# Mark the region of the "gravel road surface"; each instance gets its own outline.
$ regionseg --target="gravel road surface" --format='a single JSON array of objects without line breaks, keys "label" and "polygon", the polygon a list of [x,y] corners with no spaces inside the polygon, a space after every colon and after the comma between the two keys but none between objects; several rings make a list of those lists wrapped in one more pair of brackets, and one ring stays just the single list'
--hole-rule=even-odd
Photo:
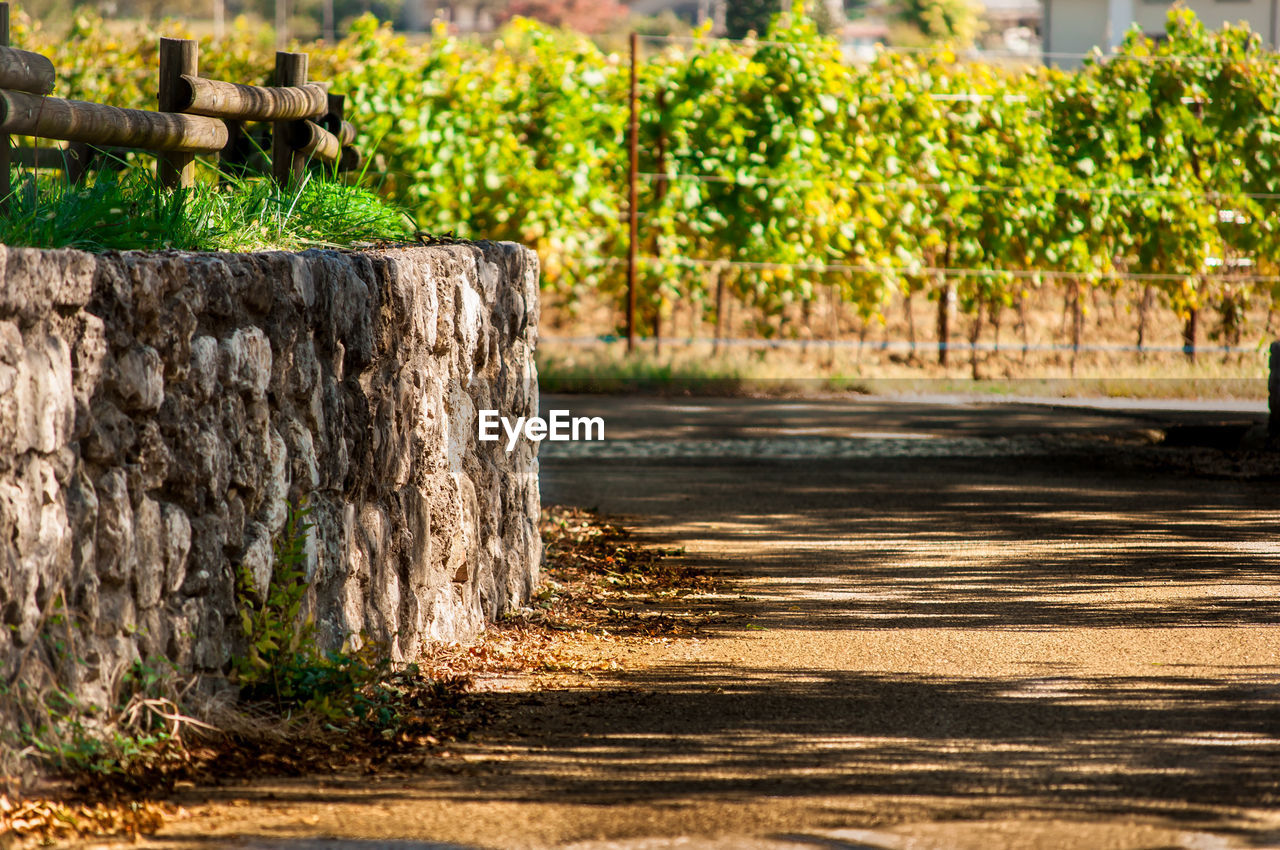
[{"label": "gravel road surface", "polygon": [[[1211,436],[1219,424],[1243,429],[1262,420],[1258,410],[1096,408],[938,400],[774,401],[546,398],[543,406],[607,419],[604,444],[543,444],[543,499],[624,515],[647,542],[683,546],[691,562],[732,579],[722,622],[697,639],[641,650],[623,673],[587,688],[509,693],[507,718],[460,752],[465,769],[450,773],[271,782],[191,793],[197,817],[175,823],[153,846],[352,850],[462,847],[687,848],[1064,848],[1131,850],[1280,847],[1280,490],[1261,456],[1151,446],[1164,430]],[[1162,469],[1161,453],[1193,452],[1205,462]]]}]

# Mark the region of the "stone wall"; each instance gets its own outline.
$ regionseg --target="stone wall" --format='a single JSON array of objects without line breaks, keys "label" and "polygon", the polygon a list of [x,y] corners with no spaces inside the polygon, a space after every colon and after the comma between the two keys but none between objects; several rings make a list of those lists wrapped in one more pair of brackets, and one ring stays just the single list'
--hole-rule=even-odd
[{"label": "stone wall", "polygon": [[359,253],[320,251],[242,255],[163,253],[105,254],[0,248],[0,633],[0,665],[4,678],[59,675],[89,699],[105,699],[134,658],[166,656],[182,671],[224,671],[239,638],[235,587],[240,564],[262,590],[273,574],[272,541],[285,524],[288,504],[306,500],[314,528],[306,541],[312,605],[320,640],[331,648],[360,633],[386,644],[396,660],[411,659],[425,640],[463,637],[529,596],[540,558],[536,445],[525,444],[509,455],[500,444],[476,441],[476,410],[493,407],[510,416],[536,415],[537,259],[531,252],[512,244],[476,243]]}]

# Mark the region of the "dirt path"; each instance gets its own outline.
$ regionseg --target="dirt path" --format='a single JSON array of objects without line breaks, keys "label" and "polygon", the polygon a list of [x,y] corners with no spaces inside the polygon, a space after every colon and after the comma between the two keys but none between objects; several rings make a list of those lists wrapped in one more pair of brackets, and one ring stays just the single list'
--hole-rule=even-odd
[{"label": "dirt path", "polygon": [[[578,847],[1211,848],[1280,846],[1280,494],[1274,481],[1239,481],[1160,473],[1042,442],[1042,433],[1126,433],[1153,425],[1150,419],[1110,413],[869,403],[830,407],[772,403],[753,416],[739,405],[596,402],[608,417],[614,453],[547,452],[543,465],[545,499],[629,515],[649,540],[684,545],[695,564],[736,576],[731,595],[714,601],[723,618],[700,639],[655,648],[630,659],[627,672],[586,689],[501,692],[504,720],[427,773],[265,783],[188,793],[196,817],[174,823],[154,846],[283,848]],[[591,412],[592,401],[568,400],[573,412]]]}]

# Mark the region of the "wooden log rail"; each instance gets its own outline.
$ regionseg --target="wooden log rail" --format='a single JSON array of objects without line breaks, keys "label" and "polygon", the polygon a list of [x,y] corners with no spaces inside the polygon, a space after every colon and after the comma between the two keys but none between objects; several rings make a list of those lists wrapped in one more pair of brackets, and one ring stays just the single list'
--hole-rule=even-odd
[{"label": "wooden log rail", "polygon": [[325,115],[328,109],[326,88],[317,84],[288,87],[268,87],[244,85],[182,75],[177,94],[177,112],[240,121],[271,121],[316,118]]},{"label": "wooden log rail", "polygon": [[47,94],[53,91],[55,80],[55,72],[51,61],[39,54],[4,46],[0,48],[0,88],[25,92],[40,95]]},{"label": "wooden log rail", "polygon": [[291,123],[288,132],[288,143],[296,151],[304,156],[316,159],[328,164],[337,163],[340,157],[343,145],[338,137],[311,121],[304,120]]},{"label": "wooden log rail", "polygon": [[340,152],[335,165],[338,172],[347,172],[359,170],[362,163],[362,157],[353,146],[356,133],[354,125],[344,119],[345,113],[345,95],[330,93],[328,97],[328,112],[320,122],[322,127],[337,138],[340,144]]},{"label": "wooden log rail", "polygon": [[358,168],[362,157],[353,147],[356,128],[343,119],[344,97],[328,93],[327,86],[306,81],[307,54],[277,52],[275,86],[252,86],[202,78],[198,73],[198,44],[193,40],[161,38],[159,54],[159,111],[128,109],[49,96],[55,85],[55,70],[47,57],[8,47],[9,3],[0,1],[0,148],[0,199],[9,196],[9,134],[73,142],[73,148],[47,156],[36,153],[29,158],[33,165],[58,163],[75,182],[82,176],[92,156],[87,147],[141,149],[159,154],[158,175],[165,186],[190,186],[194,181],[193,155],[219,153],[226,163],[234,140],[242,135],[241,124],[249,120],[273,124],[272,172],[281,185],[297,180],[309,159],[347,170]]},{"label": "wooden log rail", "polygon": [[337,166],[338,170],[342,172],[347,172],[358,171],[361,167],[363,163],[363,157],[355,147],[351,146],[344,146]]},{"label": "wooden log rail", "polygon": [[211,118],[122,108],[11,91],[0,91],[0,129],[7,133],[105,146],[129,147],[161,152],[213,153],[221,150],[228,142],[227,126],[221,121]]},{"label": "wooden log rail", "polygon": [[356,136],[356,129],[350,122],[344,121],[340,121],[337,131],[330,129],[338,137],[342,145],[347,146],[353,144]]}]

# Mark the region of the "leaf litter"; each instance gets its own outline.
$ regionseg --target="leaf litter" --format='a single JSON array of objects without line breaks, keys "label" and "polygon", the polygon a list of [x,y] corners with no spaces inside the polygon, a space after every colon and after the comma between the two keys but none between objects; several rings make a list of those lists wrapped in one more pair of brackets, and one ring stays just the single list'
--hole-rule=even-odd
[{"label": "leaf litter", "polygon": [[403,771],[430,767],[456,772],[467,769],[448,748],[495,719],[495,709],[484,697],[485,681],[523,679],[535,690],[581,686],[625,667],[627,651],[650,645],[697,638],[704,627],[722,619],[707,603],[718,591],[720,580],[675,558],[683,552],[640,544],[622,524],[586,509],[552,506],[543,510],[540,525],[544,548],[541,582],[527,606],[511,612],[470,642],[426,646],[416,667],[395,671],[378,683],[381,718],[340,728],[315,718],[279,718],[262,709],[240,706],[223,727],[175,744],[134,766],[130,774],[111,777],[75,777],[51,783],[27,799],[0,795],[0,850],[89,838],[134,838],[156,832],[168,820],[185,816],[185,809],[164,799],[175,791],[198,784],[219,785],[262,776]]},{"label": "leaf litter", "polygon": [[646,645],[696,638],[707,624],[716,621],[718,612],[707,610],[706,600],[716,593],[720,580],[676,558],[682,551],[641,544],[618,522],[585,509],[555,506],[543,510],[540,525],[544,548],[541,584],[528,603],[489,627],[475,642],[436,646],[422,663],[434,675],[465,673],[488,681],[519,678],[535,689],[589,685],[599,675],[624,669],[626,652]]}]

